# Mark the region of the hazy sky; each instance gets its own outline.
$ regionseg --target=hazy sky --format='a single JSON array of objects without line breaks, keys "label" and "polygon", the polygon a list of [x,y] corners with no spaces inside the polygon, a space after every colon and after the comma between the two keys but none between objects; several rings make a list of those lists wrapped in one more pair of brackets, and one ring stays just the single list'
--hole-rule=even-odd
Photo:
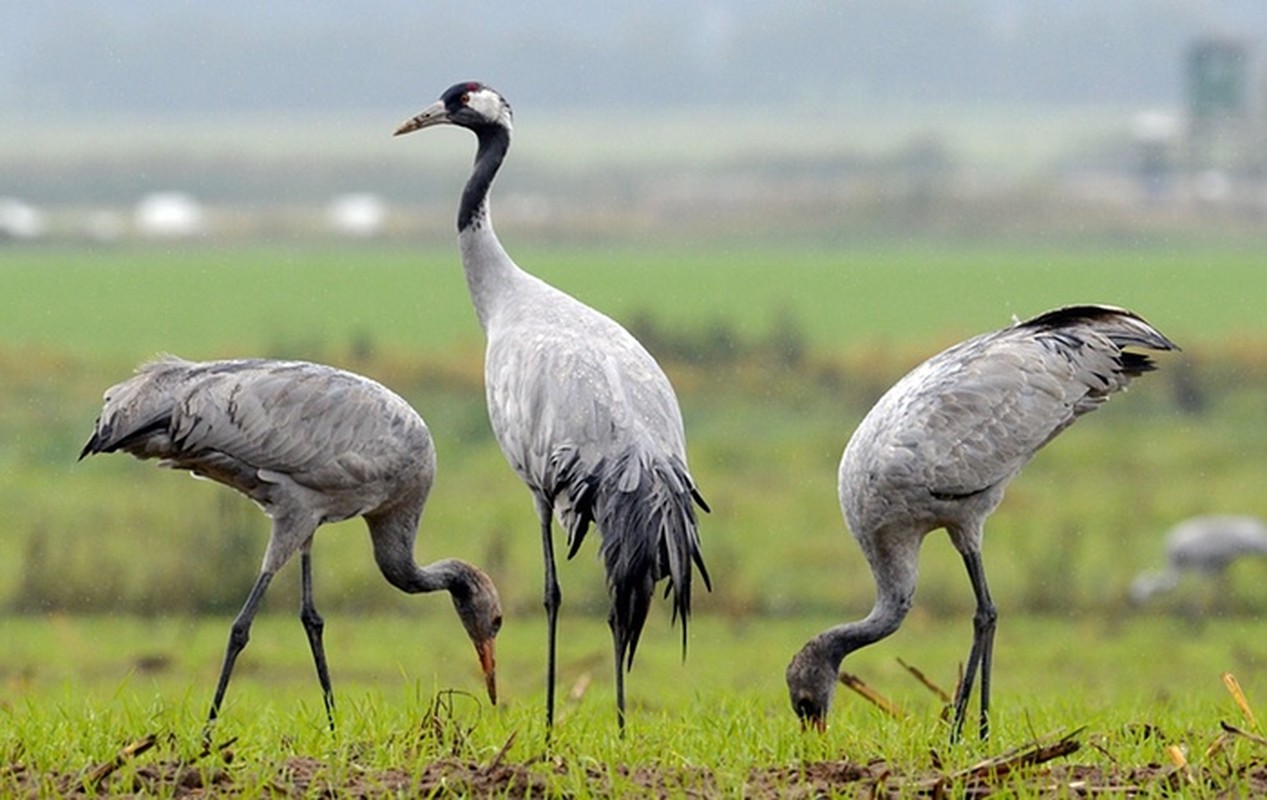
[{"label": "hazy sky", "polygon": [[1267,36],[1267,3],[1253,0],[853,0],[832,3],[815,0],[644,0],[636,4],[594,4],[571,0],[545,0],[529,5],[472,3],[461,0],[392,0],[355,6],[333,0],[222,0],[216,4],[146,0],[109,4],[84,0],[53,0],[8,8],[0,37],[0,110],[35,115],[383,108],[430,99],[455,80],[484,79],[520,102],[561,107],[594,106],[786,105],[795,114],[817,101],[853,100],[1124,103],[1172,103],[1182,97],[1182,54],[1194,37],[1215,32],[1236,34],[1253,43]]}]

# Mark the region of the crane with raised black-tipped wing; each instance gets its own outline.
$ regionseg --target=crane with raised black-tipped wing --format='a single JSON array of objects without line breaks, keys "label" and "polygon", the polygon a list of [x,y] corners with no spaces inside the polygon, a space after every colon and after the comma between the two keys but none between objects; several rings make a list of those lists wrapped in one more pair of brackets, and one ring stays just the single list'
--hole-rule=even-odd
[{"label": "crane with raised black-tipped wing", "polygon": [[943,527],[963,559],[976,599],[971,650],[954,702],[953,739],[961,731],[974,681],[980,676],[980,737],[987,737],[993,643],[997,612],[989,593],[980,552],[985,520],[1001,501],[1007,486],[1036,452],[1085,413],[1092,411],[1154,365],[1149,357],[1130,348],[1162,351],[1178,349],[1165,336],[1132,312],[1107,306],[1085,305],[1061,308],[957,344],[919,365],[884,394],[860,423],[845,448],[838,474],[839,498],[845,518],[871,568],[878,592],[874,608],[864,619],[835,626],[811,639],[793,658],[785,673],[792,706],[802,721],[822,728],[830,708],[842,660],[850,653],[895,633],[911,607],[916,587],[919,549],[926,534]]}]

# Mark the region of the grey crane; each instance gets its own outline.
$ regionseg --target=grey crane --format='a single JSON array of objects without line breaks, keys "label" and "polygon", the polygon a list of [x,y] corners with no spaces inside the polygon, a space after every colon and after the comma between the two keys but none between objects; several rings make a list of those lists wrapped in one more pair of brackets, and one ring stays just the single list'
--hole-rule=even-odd
[{"label": "grey crane", "polygon": [[608,620],[613,636],[618,723],[623,731],[625,717],[624,674],[631,666],[657,581],[667,577],[673,590],[673,619],[681,618],[685,652],[694,563],[707,587],[710,581],[701,554],[693,502],[708,510],[688,471],[683,424],[674,391],[660,367],[634,337],[613,320],[523,270],[506,254],[493,229],[488,202],[489,188],[511,144],[512,112],[504,97],[486,85],[470,81],[452,86],[438,100],[395,130],[396,136],[445,123],[473,131],[478,142],[473,170],[461,196],[458,214],[458,239],[465,276],[478,320],[486,334],[485,381],[490,424],[506,458],[534,495],[545,566],[544,602],[547,614],[547,732],[553,724],[557,615],[561,600],[552,539],[552,512],[567,531],[569,559],[579,550],[592,522],[598,527],[611,604]]},{"label": "grey crane", "polygon": [[1143,604],[1158,594],[1175,588],[1184,573],[1191,573],[1218,579],[1236,560],[1251,556],[1267,556],[1267,523],[1256,517],[1244,515],[1203,515],[1184,520],[1172,528],[1166,538],[1165,550],[1167,565],[1164,570],[1146,572],[1138,576],[1131,585],[1130,595],[1133,602]]},{"label": "grey crane", "polygon": [[123,450],[140,459],[162,458],[159,465],[184,470],[229,487],[256,501],[272,520],[272,529],[259,575],[233,625],[207,723],[216,721],[235,661],[247,643],[251,625],[273,576],[298,550],[301,555],[301,619],[310,644],[328,717],[333,725],[333,697],[322,639],[324,623],[313,602],[311,563],[312,540],[319,525],[362,516],[367,524],[376,561],[387,582],[407,593],[447,591],[479,658],[490,702],[496,703],[494,641],[503,620],[499,597],[492,580],[478,568],[454,558],[419,567],[412,557],[417,529],[435,474],[435,454],[430,432],[417,412],[399,396],[368,378],[327,366],[304,362],[254,359],[193,362],[169,356],[142,365],[133,377],[108,389],[94,431],[79,456]]},{"label": "grey crane", "polygon": [[985,519],[1002,500],[1006,486],[1043,445],[1154,365],[1149,356],[1123,348],[1178,349],[1169,340],[1134,313],[1106,306],[1084,305],[1056,309],[998,331],[971,338],[940,353],[914,369],[882,396],[856,429],[844,451],[838,474],[839,498],[845,518],[871,568],[877,589],[876,603],[865,619],[832,627],[810,640],[792,659],[785,673],[792,705],[802,722],[822,728],[831,704],[841,662],[850,653],[896,632],[911,606],[917,582],[918,551],[926,534],[943,527],[963,559],[976,598],[972,646],[955,700],[952,740],[959,736],[975,677],[980,669],[980,737],[987,738],[993,637],[997,613],[989,593],[980,553]]}]

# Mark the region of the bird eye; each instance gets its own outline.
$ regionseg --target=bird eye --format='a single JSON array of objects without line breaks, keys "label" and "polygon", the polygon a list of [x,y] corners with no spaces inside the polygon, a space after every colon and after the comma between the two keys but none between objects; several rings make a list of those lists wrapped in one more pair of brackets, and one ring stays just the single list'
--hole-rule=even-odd
[{"label": "bird eye", "polygon": [[463,93],[460,98],[460,102],[463,106],[469,104],[470,98],[470,93]]}]

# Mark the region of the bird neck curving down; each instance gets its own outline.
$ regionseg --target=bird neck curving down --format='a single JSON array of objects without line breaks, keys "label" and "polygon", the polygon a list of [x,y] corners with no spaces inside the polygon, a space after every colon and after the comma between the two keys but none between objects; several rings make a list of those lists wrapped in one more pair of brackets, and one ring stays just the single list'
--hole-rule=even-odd
[{"label": "bird neck curving down", "polygon": [[423,567],[416,562],[413,550],[420,513],[412,509],[396,510],[392,513],[365,516],[372,542],[374,558],[384,578],[397,589],[407,593],[423,593],[441,590],[450,591],[455,581],[461,577],[457,565],[442,561]]},{"label": "bird neck curving down", "polygon": [[832,704],[841,664],[850,653],[886,637],[897,629],[910,606],[909,600],[904,603],[893,603],[894,597],[881,593],[872,611],[862,620],[836,626],[811,639],[792,659],[786,671],[786,679],[793,708],[804,725],[813,725],[821,729],[825,726],[826,718]]}]

